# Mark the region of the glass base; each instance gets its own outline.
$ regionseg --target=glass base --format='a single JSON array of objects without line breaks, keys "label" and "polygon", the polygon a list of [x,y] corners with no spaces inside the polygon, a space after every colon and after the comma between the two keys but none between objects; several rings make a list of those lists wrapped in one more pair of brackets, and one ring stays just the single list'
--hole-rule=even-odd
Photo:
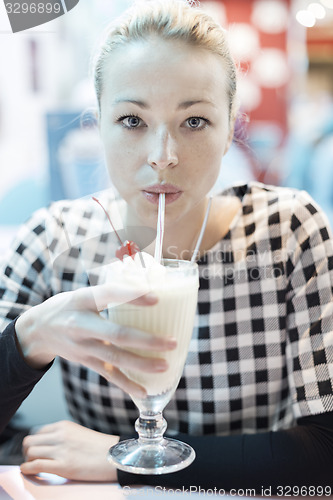
[{"label": "glass base", "polygon": [[145,443],[136,439],[130,439],[119,443],[110,448],[108,455],[109,462],[113,464],[119,469],[127,472],[139,474],[152,474],[156,475],[169,473],[178,471],[190,465],[195,458],[195,453],[190,445],[174,439],[164,438],[156,443]]}]

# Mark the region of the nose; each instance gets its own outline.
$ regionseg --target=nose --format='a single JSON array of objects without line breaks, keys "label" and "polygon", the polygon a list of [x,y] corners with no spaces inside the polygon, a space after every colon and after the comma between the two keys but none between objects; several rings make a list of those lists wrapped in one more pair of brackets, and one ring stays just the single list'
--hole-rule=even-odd
[{"label": "nose", "polygon": [[156,132],[153,137],[150,151],[148,157],[148,162],[151,167],[155,169],[159,169],[172,168],[178,164],[178,159],[176,151],[176,145],[174,140],[171,135],[168,131],[163,130]]}]

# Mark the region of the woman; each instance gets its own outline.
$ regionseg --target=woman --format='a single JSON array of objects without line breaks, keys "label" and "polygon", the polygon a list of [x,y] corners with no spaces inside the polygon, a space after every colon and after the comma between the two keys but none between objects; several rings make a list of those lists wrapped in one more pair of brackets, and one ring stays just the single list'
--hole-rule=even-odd
[{"label": "woman", "polygon": [[[67,399],[74,421],[47,425],[24,439],[25,463],[20,467],[24,473],[52,472],[72,479],[117,480],[122,484],[142,482],[180,488],[197,485],[203,488],[255,488],[259,495],[265,487],[280,495],[286,486],[332,486],[333,432],[332,358],[333,342],[333,253],[332,236],[322,213],[306,193],[255,183],[231,188],[214,198],[200,252],[200,285],[196,326],[183,376],[175,395],[165,411],[169,429],[194,446],[198,457],[191,466],[181,472],[155,477],[118,473],[105,459],[108,448],[132,430],[138,413],[126,392],[140,395],[144,389],[127,379],[120,369],[128,365],[153,373],[167,369],[162,360],[141,358],[126,351],[128,346],[164,351],[174,348],[174,339],[153,339],[146,333],[117,327],[98,314],[110,300],[131,300],[123,284],[98,285],[102,265],[114,256],[117,243],[98,204],[84,200],[57,202],[48,209],[39,211],[21,231],[2,276],[1,309],[4,330],[1,341],[8,353],[3,371],[9,390],[2,388],[1,395],[7,406],[2,423],[6,422],[55,358],[60,355]],[[119,203],[106,192],[103,201],[113,222],[119,215],[132,241],[137,227],[156,228],[158,192],[166,192],[164,257],[190,259],[206,210],[209,192],[218,176],[221,160],[230,145],[237,110],[235,68],[227,47],[224,31],[199,9],[179,0],[146,2],[129,13],[122,22],[110,28],[96,61],[95,81],[99,107],[99,126],[110,176],[121,197]],[[149,307],[157,298],[150,294],[135,300]]]}]

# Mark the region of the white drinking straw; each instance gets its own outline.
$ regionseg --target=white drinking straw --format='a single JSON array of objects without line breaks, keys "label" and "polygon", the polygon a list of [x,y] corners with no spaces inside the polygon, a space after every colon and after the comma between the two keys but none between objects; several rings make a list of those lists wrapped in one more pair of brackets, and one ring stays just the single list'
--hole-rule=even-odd
[{"label": "white drinking straw", "polygon": [[207,223],[211,205],[212,199],[212,195],[209,199],[204,219],[199,236],[191,259],[192,264],[195,261],[198,253]]},{"label": "white drinking straw", "polygon": [[164,228],[165,206],[165,193],[160,193],[159,196],[158,218],[157,223],[157,232],[155,250],[154,258],[159,264],[161,261],[162,255],[162,251],[164,232]]}]

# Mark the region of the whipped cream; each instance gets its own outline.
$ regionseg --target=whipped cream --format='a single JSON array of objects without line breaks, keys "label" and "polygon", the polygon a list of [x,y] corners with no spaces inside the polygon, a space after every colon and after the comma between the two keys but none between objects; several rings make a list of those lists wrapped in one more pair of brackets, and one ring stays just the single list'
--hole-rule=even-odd
[{"label": "whipped cream", "polygon": [[153,256],[145,252],[137,252],[134,257],[124,256],[123,260],[118,259],[109,265],[107,273],[107,280],[121,280],[122,284],[129,286],[147,287],[151,289],[162,286],[174,286],[174,280],[181,281],[181,277],[179,272],[172,277],[172,273],[167,276],[166,267],[158,263]]}]

